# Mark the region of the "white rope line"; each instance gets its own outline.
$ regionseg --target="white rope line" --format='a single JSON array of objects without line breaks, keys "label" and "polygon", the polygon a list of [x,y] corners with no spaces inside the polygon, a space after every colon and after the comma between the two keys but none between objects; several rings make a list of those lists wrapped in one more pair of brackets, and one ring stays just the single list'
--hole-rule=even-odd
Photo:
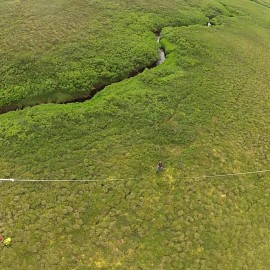
[{"label": "white rope line", "polygon": [[189,177],[182,177],[185,178],[193,179],[204,178],[218,178],[232,176],[238,176],[243,175],[254,174],[265,173],[270,172],[270,170],[258,170],[256,171],[241,172],[235,173],[220,174],[214,175],[210,175]]},{"label": "white rope line", "polygon": [[0,182],[3,181],[8,181],[15,182],[13,181],[20,182],[97,182],[114,181],[122,181],[133,180],[142,179],[142,177],[140,178],[125,178],[113,179],[109,178],[105,179],[73,179],[75,180],[69,179],[12,179],[14,178],[6,179],[1,179],[0,177]]},{"label": "white rope line", "polygon": [[[119,181],[136,180],[143,179],[143,177],[139,177],[137,178],[121,178],[115,179],[111,178],[103,179],[79,179],[81,180],[75,179],[76,180],[68,179],[61,179],[63,180],[57,179],[29,179],[15,179],[11,178],[7,179],[1,179],[0,177],[0,183],[1,181],[20,182],[92,182]],[[190,179],[211,178],[219,178],[233,176],[238,176],[243,175],[254,174],[265,173],[270,172],[270,168],[266,170],[249,171],[245,172],[231,173],[224,174],[197,176],[191,177],[193,176],[185,176],[177,178],[178,179]]]}]

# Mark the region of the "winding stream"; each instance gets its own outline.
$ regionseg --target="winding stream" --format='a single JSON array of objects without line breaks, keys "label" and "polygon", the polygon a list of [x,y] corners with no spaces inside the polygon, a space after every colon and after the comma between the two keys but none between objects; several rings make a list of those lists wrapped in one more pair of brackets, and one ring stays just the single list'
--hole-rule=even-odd
[{"label": "winding stream", "polygon": [[[136,76],[141,73],[147,68],[147,69],[151,69],[163,63],[166,59],[166,54],[164,49],[160,47],[159,52],[159,59],[153,63],[145,67],[138,69],[133,70],[128,76],[127,78],[135,77]],[[106,85],[99,85],[95,86],[87,96],[78,98],[68,101],[59,104],[67,104],[71,103],[82,102],[92,99],[98,92],[102,91],[105,87],[115,83],[121,82],[122,80]],[[158,44],[159,42],[160,44],[161,36],[161,30],[156,32],[155,32]]]},{"label": "winding stream", "polygon": [[[138,69],[136,69],[129,73],[128,77],[127,78],[131,78],[143,72],[146,68],[151,69],[162,64],[166,59],[166,54],[164,49],[160,47],[159,52],[159,59],[153,63],[145,67]],[[68,101],[62,103],[62,104],[66,104],[78,102],[83,102],[92,98],[99,92],[105,88],[105,87],[110,85],[113,84],[112,82],[111,84],[103,85],[97,85],[87,96],[78,98]],[[155,32],[158,44],[159,42],[160,44],[161,37],[161,33],[160,35],[161,30],[156,32]],[[116,83],[121,82],[122,80],[121,81],[113,82]],[[122,79],[125,80],[126,78],[125,79]]]},{"label": "winding stream", "polygon": [[[66,104],[80,102],[84,102],[84,101],[92,99],[96,94],[102,90],[107,86],[111,85],[111,84],[120,82],[123,80],[119,80],[114,82],[110,84],[102,85],[103,84],[95,85],[93,90],[84,97],[79,97],[65,102],[57,103],[53,103],[56,104]],[[158,60],[142,68],[138,68],[133,70],[127,77],[128,78],[134,77],[139,74],[143,72],[146,68],[151,69],[161,64],[165,61],[166,57],[165,51],[162,47],[161,49],[160,47],[159,52],[160,55]],[[47,104],[45,101],[44,103],[36,104],[31,105],[23,107],[17,107],[13,105],[9,105],[1,107],[0,110],[0,114],[6,113],[10,111],[21,110],[25,108],[26,107],[32,107],[37,106],[43,104]],[[158,44],[159,42],[160,44],[161,37],[160,31],[155,32]]]}]

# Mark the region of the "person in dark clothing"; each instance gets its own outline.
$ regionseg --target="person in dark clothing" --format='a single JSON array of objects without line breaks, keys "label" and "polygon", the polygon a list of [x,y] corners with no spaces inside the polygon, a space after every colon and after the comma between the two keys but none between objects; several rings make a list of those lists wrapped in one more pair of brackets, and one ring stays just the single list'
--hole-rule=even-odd
[{"label": "person in dark clothing", "polygon": [[160,173],[163,169],[163,165],[161,161],[159,161],[159,163],[157,165],[156,169],[156,173]]}]

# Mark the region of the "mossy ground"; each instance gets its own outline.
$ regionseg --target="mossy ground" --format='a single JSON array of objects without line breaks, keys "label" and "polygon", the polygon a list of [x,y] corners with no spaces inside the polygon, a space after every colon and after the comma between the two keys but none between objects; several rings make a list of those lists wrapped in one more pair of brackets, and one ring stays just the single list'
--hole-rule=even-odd
[{"label": "mossy ground", "polygon": [[[46,104],[0,115],[0,169],[2,178],[31,179],[97,179],[120,178],[124,181],[80,183],[76,182],[50,183],[1,183],[0,230],[4,236],[14,238],[10,247],[1,246],[0,261],[1,269],[228,269],[269,269],[269,230],[269,174],[246,175],[235,177],[207,178],[203,176],[235,172],[270,169],[270,127],[269,123],[270,93],[269,84],[270,20],[269,1],[227,1],[190,1],[186,6],[176,1],[166,1],[166,5],[158,1],[87,1],[104,12],[100,16],[124,16],[117,26],[111,25],[110,31],[117,31],[116,45],[128,51],[130,47],[122,40],[129,40],[127,33],[119,31],[122,21],[130,20],[131,26],[150,38],[133,43],[136,57],[143,43],[150,48],[142,51],[149,58],[156,53],[157,45],[152,30],[162,28],[163,45],[167,52],[167,60],[161,65],[153,69],[147,70],[137,76],[109,86],[88,102],[71,104]],[[105,61],[113,50],[106,51],[104,45],[112,36],[99,37],[100,46],[105,52],[94,51],[92,55]],[[155,172],[155,165],[160,160],[164,161],[164,171],[158,176]],[[142,14],[152,20],[137,24],[135,18]],[[215,23],[215,27],[206,27],[207,15]],[[89,29],[87,24],[81,31],[96,31],[96,25]],[[71,45],[70,40],[63,34],[63,44]],[[9,80],[2,79],[6,85],[11,85]],[[131,63],[132,52],[126,59]],[[194,180],[186,177],[202,176]],[[68,6],[69,1],[58,1]],[[79,5],[68,9],[76,11]],[[78,40],[74,30],[74,43]],[[10,7],[14,13],[15,2]],[[24,51],[16,46],[19,54]],[[117,61],[115,68],[122,67]],[[73,59],[77,66],[81,64]]]}]

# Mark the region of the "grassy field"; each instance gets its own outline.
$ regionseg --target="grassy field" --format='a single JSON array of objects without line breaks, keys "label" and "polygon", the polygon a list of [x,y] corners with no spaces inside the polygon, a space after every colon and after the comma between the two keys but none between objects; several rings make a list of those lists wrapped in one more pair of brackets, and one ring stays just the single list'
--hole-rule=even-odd
[{"label": "grassy field", "polygon": [[[269,269],[270,261],[269,234],[270,208],[269,187],[270,173],[208,178],[203,176],[270,169],[270,85],[269,61],[270,57],[270,1],[225,0],[221,1],[125,1],[56,1],[0,1],[0,8],[1,40],[1,106],[9,106],[62,101],[71,96],[82,96],[96,84],[105,84],[123,79],[106,87],[91,100],[81,103],[65,104],[45,104],[0,115],[0,178],[31,179],[122,179],[121,181],[52,183],[0,182],[0,235],[14,239],[8,248],[0,244],[0,268],[5,270],[14,269],[181,269],[228,269]],[[129,79],[124,79],[129,72],[156,59],[158,46],[153,31],[163,28],[161,44],[165,47],[167,58],[163,64]],[[160,159],[164,164],[164,171],[158,176],[155,172],[155,166]],[[209,17],[214,26],[205,27]],[[46,81],[52,83],[56,88],[47,88]],[[28,91],[21,91],[28,84]]]}]

